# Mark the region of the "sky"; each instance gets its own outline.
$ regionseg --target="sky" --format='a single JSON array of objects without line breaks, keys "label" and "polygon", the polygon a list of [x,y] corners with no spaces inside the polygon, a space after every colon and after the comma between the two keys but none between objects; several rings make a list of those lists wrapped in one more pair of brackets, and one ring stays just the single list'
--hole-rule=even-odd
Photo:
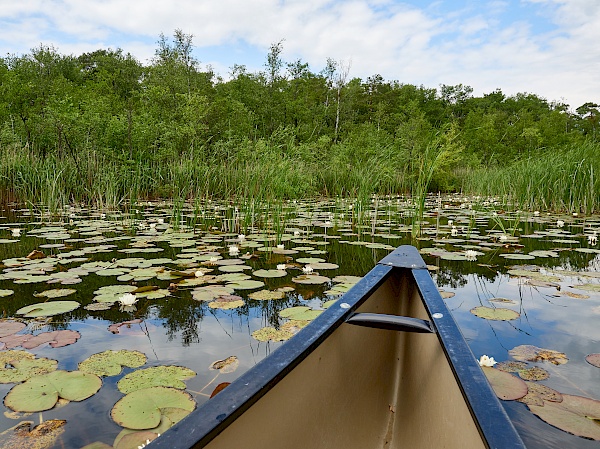
[{"label": "sky", "polygon": [[366,78],[379,73],[386,80],[437,88],[443,84],[472,86],[477,97],[500,88],[505,94],[533,93],[551,102],[567,103],[572,110],[587,102],[600,102],[600,0],[471,0],[437,1],[357,0],[0,0],[0,56],[26,54],[41,44],[51,45],[62,54],[79,54],[100,49],[121,49],[144,63],[150,62],[155,52],[160,34],[171,37],[177,28],[194,36],[194,55],[205,69],[209,65],[226,80],[234,64],[245,65],[252,73],[263,69],[270,46],[281,41],[283,61],[292,62],[301,59],[314,72],[322,71],[329,57],[350,67],[349,77]]}]

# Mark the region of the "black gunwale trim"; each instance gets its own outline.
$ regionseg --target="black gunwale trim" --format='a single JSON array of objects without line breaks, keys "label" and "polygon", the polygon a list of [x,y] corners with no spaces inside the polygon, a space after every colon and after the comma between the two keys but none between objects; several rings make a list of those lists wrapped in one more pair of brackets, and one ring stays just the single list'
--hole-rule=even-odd
[{"label": "black gunwale trim", "polygon": [[525,445],[506,412],[490,385],[451,314],[441,296],[430,275],[426,269],[413,269],[412,273],[427,311],[437,332],[438,337],[468,406],[482,436],[489,448],[496,449],[525,449]]},{"label": "black gunwale trim", "polygon": [[[152,442],[152,449],[179,449],[200,448],[206,445],[263,396],[310,354],[322,342],[351,316],[358,307],[367,300],[376,289],[384,283],[393,268],[389,266],[377,265],[345,294],[342,298],[303,329],[293,338],[234,381],[214,398],[205,402],[189,415]],[[339,307],[343,303],[349,307]]]}]

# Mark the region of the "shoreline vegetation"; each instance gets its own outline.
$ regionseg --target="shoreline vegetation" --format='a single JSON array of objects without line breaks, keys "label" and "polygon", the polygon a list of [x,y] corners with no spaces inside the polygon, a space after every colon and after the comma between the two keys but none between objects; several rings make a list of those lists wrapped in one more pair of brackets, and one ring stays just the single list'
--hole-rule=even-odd
[{"label": "shoreline vegetation", "polygon": [[172,39],[160,35],[154,59],[146,65],[120,50],[101,50],[76,56],[61,54],[51,46],[42,45],[25,55],[0,57],[0,200],[43,205],[52,211],[74,202],[92,203],[104,209],[143,199],[169,198],[175,200],[218,198],[235,200],[270,201],[321,196],[367,198],[373,195],[412,195],[417,211],[426,193],[447,192],[498,197],[520,209],[586,213],[600,212],[600,107],[593,101],[576,107],[548,101],[528,92],[507,97],[500,89],[477,98],[468,85],[442,85],[436,89],[387,80],[376,74],[364,80],[350,77],[350,62],[328,59],[324,69],[315,73],[302,60],[284,61],[282,41],[271,46],[262,72],[251,73],[243,66],[235,65],[225,80],[193,58],[192,36],[176,30]]}]

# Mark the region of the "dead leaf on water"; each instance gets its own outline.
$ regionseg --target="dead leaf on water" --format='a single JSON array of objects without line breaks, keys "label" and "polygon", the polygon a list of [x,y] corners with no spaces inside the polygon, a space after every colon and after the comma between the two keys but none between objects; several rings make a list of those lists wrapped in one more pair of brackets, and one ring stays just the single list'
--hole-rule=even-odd
[{"label": "dead leaf on water", "polygon": [[565,354],[554,350],[541,348],[531,345],[520,345],[510,350],[509,353],[514,359],[522,361],[541,362],[549,362],[555,365],[559,365],[567,363],[568,359]]}]

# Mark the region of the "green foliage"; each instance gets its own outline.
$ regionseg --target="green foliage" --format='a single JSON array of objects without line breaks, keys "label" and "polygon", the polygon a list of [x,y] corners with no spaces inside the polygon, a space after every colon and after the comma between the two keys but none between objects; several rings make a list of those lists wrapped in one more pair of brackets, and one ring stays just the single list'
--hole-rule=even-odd
[{"label": "green foliage", "polygon": [[[316,73],[302,60],[285,62],[284,41],[272,44],[265,60],[265,72],[249,73],[244,66],[234,65],[226,82],[193,57],[193,36],[176,29],[171,39],[160,35],[154,59],[146,65],[120,50],[99,50],[77,56],[59,54],[52,46],[39,46],[26,55],[0,57],[0,197],[44,205],[52,212],[72,201],[94,202],[103,207],[117,207],[125,201],[149,197],[232,197],[264,200],[324,195],[352,196],[365,199],[374,193],[384,194],[469,189],[473,192],[495,194],[522,191],[526,169],[540,170],[540,179],[560,179],[559,187],[542,196],[549,207],[572,209],[585,197],[583,210],[597,209],[597,182],[586,161],[579,166],[559,160],[542,168],[539,160],[580,147],[596,171],[589,154],[598,145],[598,105],[589,101],[570,113],[568,105],[556,104],[527,92],[508,97],[500,89],[476,98],[471,87],[460,84],[436,89],[384,80],[380,75],[350,79],[350,63],[328,59],[324,70]],[[521,203],[534,204],[519,193]],[[476,179],[492,181],[477,185]],[[541,184],[529,186],[541,191]],[[482,178],[480,169],[490,173]]]}]

